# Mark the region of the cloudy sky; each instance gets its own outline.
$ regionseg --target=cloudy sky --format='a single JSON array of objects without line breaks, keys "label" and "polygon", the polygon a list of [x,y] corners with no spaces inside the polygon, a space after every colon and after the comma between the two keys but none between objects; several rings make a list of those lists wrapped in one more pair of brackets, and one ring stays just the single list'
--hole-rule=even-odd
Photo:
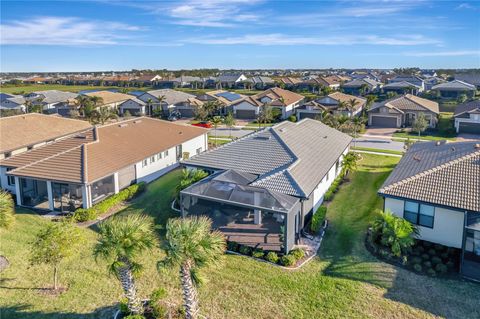
[{"label": "cloudy sky", "polygon": [[480,1],[391,0],[337,1],[193,0],[181,1],[1,1],[0,43],[1,47],[1,71],[71,71],[122,70],[150,68],[166,68],[170,69],[215,67],[220,68],[291,68],[364,67],[387,68],[411,66],[430,68],[480,67]]}]

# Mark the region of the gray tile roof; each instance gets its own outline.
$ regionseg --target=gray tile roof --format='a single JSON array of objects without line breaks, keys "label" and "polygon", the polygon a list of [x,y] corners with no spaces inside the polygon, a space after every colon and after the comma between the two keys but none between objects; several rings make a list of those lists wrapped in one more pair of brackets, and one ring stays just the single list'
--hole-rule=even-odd
[{"label": "gray tile roof", "polygon": [[375,87],[382,84],[383,83],[381,83],[369,78],[362,78],[360,79],[355,79],[351,81],[344,84],[342,85],[345,87],[360,87],[365,84],[366,84],[372,87]]},{"label": "gray tile roof", "polygon": [[455,208],[474,211],[480,211],[480,148],[476,142],[441,143],[435,142],[423,142],[414,144],[404,156],[385,182],[379,191],[380,194],[412,199]]},{"label": "gray tile roof", "polygon": [[149,94],[157,98],[164,96],[164,101],[170,105],[174,105],[178,103],[188,102],[188,99],[195,98],[195,95],[183,92],[170,89],[160,89],[158,90],[147,91]]},{"label": "gray tile roof", "polygon": [[407,81],[401,81],[397,82],[392,82],[387,84],[383,86],[384,90],[386,88],[391,88],[393,89],[400,88],[402,89],[412,87],[416,88],[420,88],[420,86],[414,84]]},{"label": "gray tile roof", "polygon": [[466,112],[470,112],[478,109],[479,111],[480,109],[480,100],[474,100],[469,102],[468,102],[457,105],[456,110],[455,108],[454,116],[457,116]]},{"label": "gray tile roof", "polygon": [[405,94],[405,95],[394,97],[388,100],[375,104],[369,111],[373,111],[380,107],[384,106],[397,109],[402,112],[409,111],[430,111],[436,114],[439,114],[439,107],[438,103],[427,99],[421,98],[417,96],[409,94]]},{"label": "gray tile roof", "polygon": [[39,95],[44,98],[42,102],[45,103],[49,104],[63,102],[67,102],[68,100],[76,98],[79,95],[76,93],[67,92],[55,90],[49,90],[45,91],[37,91],[32,93]]},{"label": "gray tile roof", "polygon": [[480,86],[480,73],[465,73],[461,74],[457,74],[453,77],[455,77],[455,80],[459,80],[464,82],[478,86]]},{"label": "gray tile roof", "polygon": [[305,119],[297,123],[283,122],[275,126],[250,135],[216,149],[193,157],[184,164],[217,169],[233,169],[258,175],[258,179],[252,185],[263,187],[286,194],[301,197],[308,197],[339,158],[351,142],[351,137],[325,125],[317,120]]},{"label": "gray tile roof", "polygon": [[471,91],[476,89],[475,85],[471,84],[458,80],[452,80],[454,81],[439,84],[432,87],[432,90],[467,90]]},{"label": "gray tile roof", "polygon": [[218,81],[221,82],[235,82],[243,75],[240,73],[238,74],[227,74],[219,75],[217,78]]}]

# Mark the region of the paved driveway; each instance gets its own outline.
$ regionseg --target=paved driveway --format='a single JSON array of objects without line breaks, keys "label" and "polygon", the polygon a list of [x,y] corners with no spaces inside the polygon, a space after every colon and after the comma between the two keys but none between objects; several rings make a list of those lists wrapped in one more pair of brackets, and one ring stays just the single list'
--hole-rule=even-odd
[{"label": "paved driveway", "polygon": [[399,129],[395,128],[381,128],[371,127],[366,130],[365,135],[374,135],[387,137],[392,136],[393,133]]},{"label": "paved driveway", "polygon": [[362,137],[355,139],[355,143],[352,142],[352,145],[359,147],[372,148],[381,150],[404,151],[404,143],[402,142],[393,141],[389,139],[384,138],[366,137]]},{"label": "paved driveway", "polygon": [[457,137],[456,141],[480,141],[480,135],[476,134],[474,134],[460,133]]},{"label": "paved driveway", "polygon": [[[254,132],[253,130],[246,130],[236,129],[232,129],[231,132],[232,137],[239,138]],[[230,136],[230,129],[222,127],[218,127],[220,128],[217,128],[217,136]],[[212,128],[209,133],[210,136],[215,136],[215,130],[216,129]]]}]

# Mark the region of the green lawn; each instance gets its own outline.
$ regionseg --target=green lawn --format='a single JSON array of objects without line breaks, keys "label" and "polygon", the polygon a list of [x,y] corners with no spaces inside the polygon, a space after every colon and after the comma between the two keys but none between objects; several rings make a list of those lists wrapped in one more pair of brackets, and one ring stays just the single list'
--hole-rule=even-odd
[{"label": "green lawn", "polygon": [[455,132],[453,126],[453,113],[445,112],[440,113],[437,129],[433,130],[427,130],[420,135],[422,136],[418,136],[418,133],[412,132],[399,132],[393,133],[393,137],[406,138],[410,138],[426,140],[455,140]]},{"label": "green lawn", "polygon": [[[375,194],[399,158],[362,154],[363,158],[357,171],[351,177],[351,181],[344,184],[328,207],[327,218],[330,222],[320,255],[299,271],[288,271],[239,256],[227,256],[222,268],[206,270],[209,281],[200,288],[201,312],[211,318],[434,318],[439,317],[458,318],[474,318],[480,316],[478,305],[480,298],[479,285],[458,280],[445,280],[420,276],[378,261],[367,252],[363,244],[365,232],[372,219],[373,209],[382,207],[382,200]],[[51,273],[46,267],[28,267],[28,242],[32,240],[34,233],[47,221],[27,211],[22,211],[13,229],[1,233],[1,252],[10,259],[12,264],[2,275],[0,290],[0,308],[4,318],[108,318],[107,314],[121,295],[120,287],[115,279],[107,275],[104,263],[96,264],[91,255],[91,248],[97,235],[93,229],[83,230],[89,242],[81,250],[78,256],[62,266],[61,282],[68,285],[70,290],[58,297],[46,296],[35,289],[50,285]],[[169,208],[175,186],[181,177],[178,169],[149,185],[148,191],[123,211],[122,214],[144,213],[150,215],[158,225],[164,225],[168,218],[176,216]],[[169,293],[169,299],[178,303],[180,299],[179,281],[176,273],[158,274],[155,269],[155,263],[161,256],[161,250],[143,256],[145,271],[138,281],[140,294],[146,297],[155,287],[164,286]]]},{"label": "green lawn", "polygon": [[[3,86],[0,88],[0,92],[4,93],[15,94],[27,94],[35,91],[52,90],[67,91],[72,92],[76,92],[84,90],[92,90],[115,89],[124,89],[120,87],[110,86],[99,86],[77,85],[69,85],[47,84],[36,84],[34,85],[10,86]],[[137,88],[131,87],[127,90],[146,90],[151,88]]]}]

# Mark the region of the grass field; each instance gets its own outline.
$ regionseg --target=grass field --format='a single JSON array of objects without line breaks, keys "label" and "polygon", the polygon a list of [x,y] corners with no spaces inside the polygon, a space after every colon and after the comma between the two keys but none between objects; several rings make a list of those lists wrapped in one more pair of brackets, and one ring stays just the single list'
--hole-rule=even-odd
[{"label": "grass field", "polygon": [[[38,84],[36,85],[10,86],[2,86],[0,90],[2,93],[17,94],[27,94],[35,91],[52,90],[67,91],[72,92],[76,92],[84,90],[92,90],[115,89],[124,89],[120,87],[110,86],[98,86],[76,85],[68,85],[46,84]],[[137,88],[131,87],[127,90],[147,90],[150,88]]]},{"label": "grass field", "polygon": [[[363,244],[365,232],[372,219],[374,209],[382,207],[382,201],[375,193],[397,162],[398,158],[363,154],[358,171],[351,176],[351,181],[344,184],[328,207],[327,218],[330,222],[320,255],[299,271],[288,271],[240,256],[226,256],[222,268],[205,270],[209,280],[200,288],[201,312],[211,318],[391,318],[476,318],[480,316],[478,305],[480,298],[480,285],[457,280],[446,280],[421,276],[378,261],[367,252]],[[62,265],[60,276],[62,284],[67,285],[68,291],[57,297],[45,295],[38,289],[51,285],[51,271],[47,267],[39,266],[30,267],[28,261],[28,247],[34,233],[48,221],[24,209],[19,214],[14,228],[1,234],[1,253],[10,258],[11,266],[2,273],[0,289],[0,309],[3,318],[107,318],[122,293],[116,279],[108,276],[105,263],[95,263],[90,251],[97,235],[93,229],[83,229],[88,242],[73,259]],[[170,173],[150,185],[147,191],[120,214],[144,213],[151,216],[157,224],[164,225],[167,219],[176,215],[169,207],[175,187],[181,175],[179,170]],[[144,273],[138,280],[140,295],[146,296],[157,287],[162,286],[167,289],[170,301],[180,301],[179,281],[176,273],[158,274],[155,269],[155,263],[163,255],[160,249],[141,257],[145,266]]]}]

